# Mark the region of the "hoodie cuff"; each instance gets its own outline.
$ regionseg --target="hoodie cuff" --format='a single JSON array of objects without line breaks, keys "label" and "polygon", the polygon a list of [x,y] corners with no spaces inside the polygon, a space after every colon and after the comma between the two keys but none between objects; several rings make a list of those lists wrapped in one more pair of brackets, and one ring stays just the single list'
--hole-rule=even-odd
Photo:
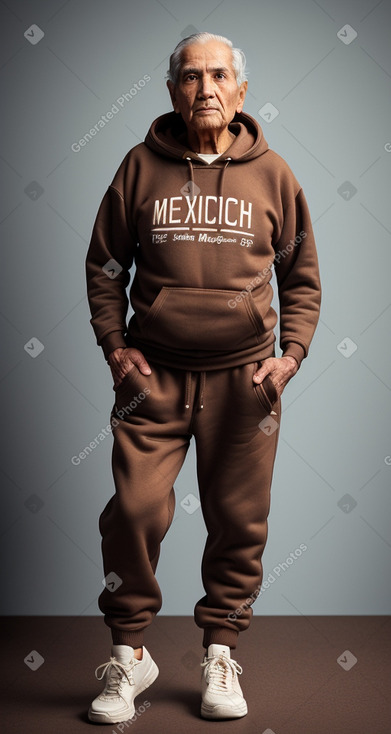
[{"label": "hoodie cuff", "polygon": [[303,359],[305,356],[304,348],[297,343],[291,342],[286,345],[283,352],[282,356],[292,356],[297,362],[299,369]]},{"label": "hoodie cuff", "polygon": [[106,335],[101,341],[101,346],[106,359],[107,361],[109,356],[116,348],[127,348],[127,344],[121,331],[114,331]]}]

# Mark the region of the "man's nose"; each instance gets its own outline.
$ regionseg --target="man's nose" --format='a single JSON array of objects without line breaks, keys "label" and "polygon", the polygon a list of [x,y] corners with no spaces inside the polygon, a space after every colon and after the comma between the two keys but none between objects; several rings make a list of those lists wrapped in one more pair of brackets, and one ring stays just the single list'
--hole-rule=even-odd
[{"label": "man's nose", "polygon": [[213,87],[211,81],[208,77],[201,77],[199,83],[198,96],[203,99],[213,97],[214,95]]}]

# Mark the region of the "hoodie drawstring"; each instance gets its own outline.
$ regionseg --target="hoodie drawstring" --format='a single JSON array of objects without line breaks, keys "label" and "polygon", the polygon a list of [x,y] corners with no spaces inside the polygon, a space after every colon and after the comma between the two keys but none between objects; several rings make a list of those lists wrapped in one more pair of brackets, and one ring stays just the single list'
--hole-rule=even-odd
[{"label": "hoodie drawstring", "polygon": [[[198,400],[197,409],[200,410],[204,408],[204,397],[206,382],[206,372],[202,370],[199,374],[200,375],[199,388],[199,395]],[[186,410],[190,409],[191,398],[192,376],[192,371],[186,371],[185,384],[185,408]]]},{"label": "hoodie drawstring", "polygon": [[223,186],[223,181],[225,172],[232,158],[228,157],[227,157],[225,161],[225,165],[222,167],[221,171],[221,175],[219,181],[219,196],[222,196]]},{"label": "hoodie drawstring", "polygon": [[194,179],[194,174],[192,162],[191,157],[187,156],[186,159],[187,160],[190,173],[190,183],[191,181],[190,189],[191,189],[189,193],[190,194],[190,198],[193,199],[194,195],[194,188],[195,184]]},{"label": "hoodie drawstring", "polygon": [[[186,160],[188,164],[189,169],[190,181],[190,198],[193,199],[194,195],[194,189],[195,185],[194,176],[194,171],[192,162],[192,158],[190,156],[186,156]],[[219,180],[218,195],[222,197],[223,187],[223,183],[225,171],[232,159],[231,157],[226,157],[224,167],[223,165],[221,169],[221,174]]]}]

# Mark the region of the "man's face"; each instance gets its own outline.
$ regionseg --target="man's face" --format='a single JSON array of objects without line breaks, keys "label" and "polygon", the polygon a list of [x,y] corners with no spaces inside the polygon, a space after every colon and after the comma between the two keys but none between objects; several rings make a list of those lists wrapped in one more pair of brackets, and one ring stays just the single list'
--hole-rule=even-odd
[{"label": "man's face", "polygon": [[180,113],[187,127],[197,132],[216,129],[220,130],[227,128],[236,113],[242,110],[248,82],[244,82],[238,87],[232,63],[232,55],[231,50],[226,44],[215,41],[210,41],[206,43],[196,43],[184,48],[181,55],[181,67],[177,84],[167,83],[175,112]]}]

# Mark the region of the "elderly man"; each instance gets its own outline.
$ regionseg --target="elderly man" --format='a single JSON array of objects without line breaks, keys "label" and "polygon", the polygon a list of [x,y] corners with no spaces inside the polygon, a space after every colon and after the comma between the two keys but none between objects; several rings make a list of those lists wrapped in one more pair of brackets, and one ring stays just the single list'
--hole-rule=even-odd
[{"label": "elderly man", "polygon": [[[115,491],[99,519],[106,584],[98,603],[113,637],[110,660],[95,670],[106,686],[89,708],[89,720],[106,723],[124,722],[135,714],[134,698],[151,685],[160,672],[143,643],[144,632],[162,606],[162,597],[155,575],[161,543],[173,519],[175,504],[174,484],[193,436],[195,440],[200,501],[208,535],[202,561],[203,596],[194,607],[195,622],[203,631],[204,656],[201,663],[202,717],[210,719],[235,719],[248,713],[238,678],[243,669],[231,656],[240,632],[248,629],[262,580],[262,554],[266,543],[271,483],[280,425],[282,392],[306,356],[319,318],[321,291],[316,248],[307,204],[301,187],[285,161],[270,149],[256,120],[242,111],[247,88],[244,54],[225,38],[202,32],[182,40],[171,55],[168,86],[174,110],[153,121],[145,141],[128,152],[105,195],[96,218],[86,262],[88,294],[94,332],[111,369],[115,401],[111,415]],[[274,356],[276,313],[271,306],[273,266],[278,283],[281,358]],[[126,291],[133,262],[136,268],[129,295],[134,313],[126,325],[128,302]]]}]

